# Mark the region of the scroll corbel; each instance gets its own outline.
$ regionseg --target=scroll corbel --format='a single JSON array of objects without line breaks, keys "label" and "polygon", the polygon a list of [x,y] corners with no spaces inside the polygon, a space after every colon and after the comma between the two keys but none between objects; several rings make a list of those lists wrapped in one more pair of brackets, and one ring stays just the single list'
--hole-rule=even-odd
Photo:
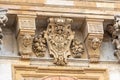
[{"label": "scroll corbel", "polygon": [[35,24],[35,20],[36,16],[28,15],[18,15],[18,23],[17,30],[18,28],[17,33],[18,50],[20,55],[22,59],[29,59],[30,57],[30,56],[34,55],[33,51],[32,50],[32,44],[35,33],[35,28],[36,30]]},{"label": "scroll corbel", "polygon": [[99,62],[100,56],[100,48],[103,38],[104,31],[103,28],[103,20],[101,19],[88,18],[87,20],[86,18],[86,22],[84,26],[85,26],[82,31],[84,31],[83,34],[85,44],[87,49],[88,55],[88,57],[91,63],[95,63]]}]

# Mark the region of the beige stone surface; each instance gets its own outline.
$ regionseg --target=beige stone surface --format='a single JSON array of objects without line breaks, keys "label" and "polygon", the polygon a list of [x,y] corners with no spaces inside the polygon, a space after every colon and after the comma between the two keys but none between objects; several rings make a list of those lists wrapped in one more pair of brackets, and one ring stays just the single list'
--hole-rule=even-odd
[{"label": "beige stone surface", "polygon": [[42,67],[43,66],[39,67],[34,66],[20,65],[13,65],[13,77],[14,75],[13,80],[18,80],[25,79],[29,80],[30,79],[37,79],[35,78],[41,79],[43,77],[44,80],[44,77],[49,76],[65,76],[72,77],[78,80],[80,79],[81,80],[86,80],[84,79],[91,80],[95,80],[93,79],[100,80],[109,80],[108,75],[108,71],[106,69],[92,68],[83,68],[67,67],[49,67],[51,66],[47,67],[44,66]]},{"label": "beige stone surface", "polygon": [[[120,5],[119,1],[115,0],[107,1],[109,0],[103,1],[105,0],[99,1],[84,1],[72,0],[68,2],[71,4],[65,4],[61,2],[67,2],[66,0],[60,1],[59,2],[61,3],[57,3],[57,1],[53,1],[53,5],[49,0],[0,0],[0,7],[3,8],[8,8],[8,18],[7,29],[3,29],[5,37],[4,38],[4,43],[0,55],[0,74],[4,75],[0,78],[0,80],[20,80],[26,78],[26,80],[30,80],[33,79],[37,80],[41,77],[55,75],[63,75],[76,77],[83,80],[120,80],[120,64],[117,63],[117,58],[113,55],[114,51],[114,45],[112,45],[111,40],[112,38],[108,35],[106,37],[104,31],[106,31],[106,25],[109,24],[113,24],[114,16],[116,14],[120,14],[120,9],[119,5]],[[53,58],[50,58],[50,57],[47,50],[45,57],[41,58],[41,57],[30,56],[28,60],[21,60],[21,56],[19,56],[17,48],[16,37],[16,36],[20,37],[18,38],[18,43],[20,43],[19,47],[21,47],[23,42],[24,41],[20,39],[24,38],[18,36],[24,35],[27,33],[31,35],[39,34],[39,32],[47,28],[47,19],[50,17],[60,17],[60,16],[64,17],[71,18],[76,21],[72,23],[72,30],[76,32],[75,37],[76,37],[84,42],[83,44],[85,48],[85,51],[81,59],[79,58],[75,59],[71,57],[69,58],[68,59],[69,63],[65,66],[56,66],[53,62]],[[100,42],[101,46],[97,48],[96,55],[92,57],[94,58],[99,58],[99,62],[97,63],[90,63],[90,60],[87,55],[92,54],[93,54],[93,49],[95,49],[95,47],[87,45],[85,47],[85,41],[88,44],[92,42],[92,40],[88,43],[89,38],[97,38],[99,43],[99,38],[100,39],[105,39],[107,40],[106,41]],[[86,19],[91,19],[93,20],[88,20],[88,24],[85,28],[85,23]],[[31,52],[31,48],[27,49],[26,47],[26,51]],[[17,25],[17,31],[18,35],[15,34],[15,31]],[[21,52],[25,50],[21,48]],[[16,23],[17,19],[19,24]],[[109,39],[106,39],[107,37],[109,37]],[[36,29],[36,33],[35,34],[35,29]]]}]

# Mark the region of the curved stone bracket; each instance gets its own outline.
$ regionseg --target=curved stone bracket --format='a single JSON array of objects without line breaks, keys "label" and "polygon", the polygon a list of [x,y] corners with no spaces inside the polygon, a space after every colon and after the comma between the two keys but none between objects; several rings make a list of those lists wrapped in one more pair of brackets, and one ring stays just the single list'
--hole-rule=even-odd
[{"label": "curved stone bracket", "polygon": [[35,25],[35,20],[36,16],[28,15],[18,15],[18,22],[17,29],[16,33],[17,31],[17,36],[18,48],[19,54],[20,54],[22,59],[29,59],[30,56],[34,55],[32,49],[32,44],[35,33],[36,26]]},{"label": "curved stone bracket", "polygon": [[86,19],[86,23],[83,32],[84,30],[83,34],[85,43],[87,49],[88,55],[90,62],[94,63],[99,62],[100,56],[100,48],[103,38],[104,31],[103,28],[103,20],[99,19]]}]

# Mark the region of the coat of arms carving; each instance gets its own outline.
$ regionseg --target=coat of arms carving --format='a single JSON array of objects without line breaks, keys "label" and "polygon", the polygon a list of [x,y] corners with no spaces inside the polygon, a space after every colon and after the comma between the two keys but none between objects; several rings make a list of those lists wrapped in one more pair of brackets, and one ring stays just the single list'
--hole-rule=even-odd
[{"label": "coat of arms carving", "polygon": [[[40,34],[42,38],[40,39],[44,39],[46,42],[49,52],[50,56],[54,57],[54,63],[58,65],[66,65],[67,63],[67,59],[73,52],[74,57],[76,57],[77,56],[78,58],[78,54],[81,58],[81,55],[84,51],[83,45],[79,41],[77,42],[78,41],[74,39],[75,32],[71,30],[71,25],[72,19],[68,18],[49,18],[48,21],[48,25],[46,31],[43,32],[43,34]],[[42,46],[40,44],[44,43],[42,41],[38,39],[37,43],[36,41],[38,37],[34,39],[33,42],[34,42],[33,45],[33,50],[36,54],[40,54],[44,55],[46,53],[42,51],[46,51],[44,50],[46,49],[42,50],[42,49],[43,48],[47,48],[43,46],[46,46],[45,45],[45,44]],[[73,47],[72,44],[73,43],[75,42],[80,43],[79,45],[76,45],[78,47],[75,47],[75,45]],[[41,50],[38,51],[36,45],[39,47],[41,46],[40,50],[41,48]],[[71,50],[73,49],[74,47],[76,51]]]}]

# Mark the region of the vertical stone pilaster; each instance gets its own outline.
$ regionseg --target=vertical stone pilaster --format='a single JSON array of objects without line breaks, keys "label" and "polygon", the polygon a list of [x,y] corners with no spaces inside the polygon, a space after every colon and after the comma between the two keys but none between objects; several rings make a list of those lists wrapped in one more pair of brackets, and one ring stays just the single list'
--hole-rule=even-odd
[{"label": "vertical stone pilaster", "polygon": [[99,62],[100,54],[100,48],[103,37],[104,32],[103,27],[103,20],[97,19],[86,19],[85,28],[84,27],[84,32],[83,36],[84,34],[84,39],[88,54],[90,61],[91,62]]},{"label": "vertical stone pilaster", "polygon": [[33,38],[35,34],[35,28],[36,30],[35,21],[36,16],[26,15],[18,15],[18,19],[17,30],[17,39],[19,51],[20,54],[23,59],[28,59],[32,54],[33,56],[32,48],[32,44]]}]

